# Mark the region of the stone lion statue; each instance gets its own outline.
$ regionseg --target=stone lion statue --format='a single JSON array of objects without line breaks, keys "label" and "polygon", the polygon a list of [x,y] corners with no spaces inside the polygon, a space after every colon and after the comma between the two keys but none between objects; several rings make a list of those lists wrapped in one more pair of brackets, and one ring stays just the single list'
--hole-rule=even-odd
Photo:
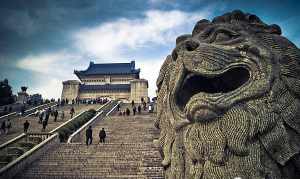
[{"label": "stone lion statue", "polygon": [[163,159],[162,163],[165,169],[165,177],[172,179],[178,178],[195,179],[241,178],[282,179],[300,178],[300,51],[294,44],[281,35],[281,28],[277,25],[268,25],[261,21],[257,16],[237,10],[214,18],[211,22],[207,20],[200,20],[195,26],[191,34],[181,36],[176,39],[176,47],[163,63],[157,81],[158,93],[156,126],[161,130],[159,142]]}]

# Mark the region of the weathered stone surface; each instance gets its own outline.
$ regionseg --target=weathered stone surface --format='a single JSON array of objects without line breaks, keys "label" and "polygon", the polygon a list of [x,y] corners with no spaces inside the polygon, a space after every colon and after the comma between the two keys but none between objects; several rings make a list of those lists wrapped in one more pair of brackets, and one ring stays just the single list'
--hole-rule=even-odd
[{"label": "weathered stone surface", "polygon": [[158,91],[158,119],[155,125],[161,129],[160,139],[161,151],[166,172],[166,178],[232,178],[236,177],[247,178],[300,178],[300,172],[299,152],[300,148],[300,104],[299,100],[300,90],[300,51],[294,44],[281,35],[281,28],[277,25],[267,25],[256,16],[251,14],[247,14],[237,10],[215,18],[211,22],[207,20],[200,20],[196,25],[191,35],[180,36],[176,41],[176,46],[171,55],[167,57],[162,67],[157,81]]}]

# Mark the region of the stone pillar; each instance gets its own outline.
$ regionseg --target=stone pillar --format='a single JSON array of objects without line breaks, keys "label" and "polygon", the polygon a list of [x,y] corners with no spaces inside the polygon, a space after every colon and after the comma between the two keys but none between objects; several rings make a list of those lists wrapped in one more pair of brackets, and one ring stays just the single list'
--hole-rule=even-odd
[{"label": "stone pillar", "polygon": [[69,81],[64,81],[63,84],[63,89],[61,97],[61,99],[68,99],[70,103],[74,98],[74,100],[78,97],[79,93],[79,90],[80,82],[76,80],[67,80]]},{"label": "stone pillar", "polygon": [[148,99],[148,81],[144,79],[135,79],[130,81],[131,89],[131,94],[130,99],[131,101],[134,100],[136,104],[137,103],[141,103],[141,98],[145,98],[144,99],[147,103]]},{"label": "stone pillar", "polygon": [[18,92],[17,103],[19,103],[23,104],[27,103],[28,98],[29,96],[27,92],[26,93],[27,87],[23,86],[21,88],[21,92]]},{"label": "stone pillar", "polygon": [[29,95],[25,92],[18,92],[17,103],[25,104],[27,101]]}]

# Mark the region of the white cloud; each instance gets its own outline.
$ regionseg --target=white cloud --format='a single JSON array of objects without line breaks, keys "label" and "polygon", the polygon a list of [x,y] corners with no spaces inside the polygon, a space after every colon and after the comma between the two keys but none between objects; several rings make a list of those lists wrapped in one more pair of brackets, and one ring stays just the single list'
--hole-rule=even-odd
[{"label": "white cloud", "polygon": [[[22,59],[17,63],[17,67],[39,73],[41,81],[33,91],[39,93],[48,98],[59,98],[61,93],[62,81],[70,79],[77,79],[73,72],[74,69],[82,70],[86,68],[90,60],[99,59],[96,63],[113,62],[121,62],[120,59],[127,60],[136,59],[136,66],[141,68],[141,77],[149,80],[149,94],[151,97],[155,96],[156,85],[155,84],[160,67],[170,50],[163,51],[174,47],[176,37],[181,34],[190,33],[197,20],[207,17],[208,12],[189,13],[176,10],[170,11],[162,11],[152,10],[145,13],[143,18],[135,19],[129,19],[121,18],[111,22],[102,23],[94,27],[80,29],[71,35],[72,39],[70,43],[69,50],[63,50],[56,52],[37,54],[28,56]],[[147,48],[152,49],[152,54],[147,53]],[[93,58],[86,58],[88,56]]]},{"label": "white cloud", "polygon": [[73,73],[74,68],[82,66],[87,64],[82,64],[82,57],[74,54],[69,53],[66,51],[61,51],[61,52],[41,54],[35,55],[30,55],[18,61],[17,66],[18,68],[32,71],[38,74],[36,77],[38,79],[36,84],[34,84],[35,88],[29,87],[31,93],[39,93],[43,95],[43,97],[50,98],[56,98],[60,97],[62,88],[62,81],[70,79],[74,79],[76,78]]},{"label": "white cloud", "polygon": [[89,54],[99,58],[118,58],[123,56],[129,50],[137,49],[144,46],[155,45],[167,45],[171,43],[174,44],[176,36],[177,36],[183,32],[189,32],[191,31],[190,27],[194,25],[196,21],[206,16],[206,12],[198,13],[188,13],[176,10],[170,11],[164,11],[152,10],[146,12],[144,18],[138,19],[128,19],[122,18],[112,22],[108,22],[91,28],[84,28],[76,32],[74,35],[75,46],[81,50],[81,52]]}]

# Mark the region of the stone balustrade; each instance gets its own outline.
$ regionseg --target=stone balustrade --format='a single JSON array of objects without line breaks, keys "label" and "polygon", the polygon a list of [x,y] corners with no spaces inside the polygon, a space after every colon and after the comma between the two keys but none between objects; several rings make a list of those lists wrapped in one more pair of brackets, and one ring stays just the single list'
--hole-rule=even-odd
[{"label": "stone balustrade", "polygon": [[[28,151],[24,153],[20,156],[0,169],[0,178],[3,178],[8,179],[13,178],[16,174],[18,172],[22,170],[35,160],[37,159],[43,154],[51,148],[59,144],[58,134],[52,134],[38,133],[34,133],[32,134],[23,134],[22,137],[18,135],[18,139],[13,140],[10,142],[15,142],[22,139],[28,140],[29,137],[38,137],[42,139],[42,142],[41,142],[32,148]],[[5,147],[10,146],[7,143]]]}]

